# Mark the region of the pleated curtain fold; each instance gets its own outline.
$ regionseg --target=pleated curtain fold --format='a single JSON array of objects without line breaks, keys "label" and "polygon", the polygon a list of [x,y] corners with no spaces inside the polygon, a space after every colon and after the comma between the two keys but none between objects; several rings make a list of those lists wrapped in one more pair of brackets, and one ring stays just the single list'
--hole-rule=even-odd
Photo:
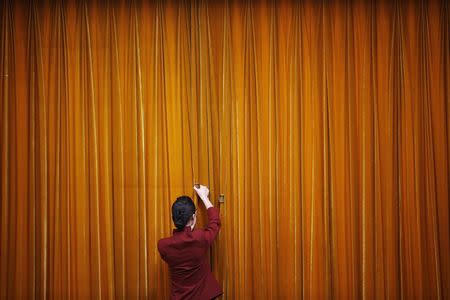
[{"label": "pleated curtain fold", "polygon": [[[222,229],[209,254],[215,276],[223,287],[225,299],[450,299],[449,175],[450,171],[450,4],[446,1],[2,1],[0,19],[0,182],[0,299],[135,299],[168,299],[170,295],[169,271],[156,250],[157,240],[172,234],[171,203],[182,193],[193,197],[193,182],[209,185],[215,206],[219,194],[225,194],[225,203],[220,205]],[[194,196],[198,208],[199,228],[205,224],[206,212]]]}]

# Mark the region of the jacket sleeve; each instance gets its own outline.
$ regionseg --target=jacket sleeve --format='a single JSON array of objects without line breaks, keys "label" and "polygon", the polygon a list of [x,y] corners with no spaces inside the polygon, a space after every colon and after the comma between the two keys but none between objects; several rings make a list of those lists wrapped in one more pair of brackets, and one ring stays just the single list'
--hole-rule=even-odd
[{"label": "jacket sleeve", "polygon": [[160,255],[160,256],[164,261],[165,259],[165,255],[163,249],[162,240],[159,240],[157,244],[158,251]]},{"label": "jacket sleeve", "polygon": [[207,211],[208,219],[208,224],[204,231],[204,235],[206,242],[208,246],[212,244],[216,237],[220,229],[221,224],[220,221],[219,212],[218,208],[214,207],[210,207]]}]

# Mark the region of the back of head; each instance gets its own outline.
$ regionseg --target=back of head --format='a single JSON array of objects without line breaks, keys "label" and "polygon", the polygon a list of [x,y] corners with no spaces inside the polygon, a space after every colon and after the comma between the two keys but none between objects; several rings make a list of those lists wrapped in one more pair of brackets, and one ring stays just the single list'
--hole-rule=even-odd
[{"label": "back of head", "polygon": [[175,225],[179,230],[183,229],[189,221],[192,216],[195,212],[195,205],[190,197],[186,196],[181,196],[177,198],[177,200],[173,203],[172,208],[172,218]]}]

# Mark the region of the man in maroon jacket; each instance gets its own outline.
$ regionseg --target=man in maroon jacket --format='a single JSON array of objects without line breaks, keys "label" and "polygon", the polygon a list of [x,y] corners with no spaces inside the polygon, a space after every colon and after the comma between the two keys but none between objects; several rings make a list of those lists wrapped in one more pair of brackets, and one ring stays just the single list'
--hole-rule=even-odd
[{"label": "man in maroon jacket", "polygon": [[171,299],[175,300],[180,299],[189,299],[208,300],[220,296],[223,292],[218,282],[213,276],[207,256],[207,251],[215,239],[220,229],[220,221],[218,209],[213,206],[208,197],[209,191],[206,186],[193,187],[207,209],[208,219],[208,225],[204,230],[194,229],[196,222],[196,209],[192,200],[187,196],[178,197],[172,206],[172,218],[177,229],[174,229],[172,237],[164,238],[158,241],[158,250],[163,260],[168,263],[171,277]]}]

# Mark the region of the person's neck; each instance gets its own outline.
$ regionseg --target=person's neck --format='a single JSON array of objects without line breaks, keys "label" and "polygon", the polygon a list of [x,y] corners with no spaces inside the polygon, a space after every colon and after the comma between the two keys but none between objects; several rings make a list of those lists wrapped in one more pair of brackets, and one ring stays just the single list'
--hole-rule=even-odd
[{"label": "person's neck", "polygon": [[195,226],[196,225],[192,222],[193,223],[189,223],[185,225],[185,229],[186,227],[190,227],[190,228],[192,232]]}]

